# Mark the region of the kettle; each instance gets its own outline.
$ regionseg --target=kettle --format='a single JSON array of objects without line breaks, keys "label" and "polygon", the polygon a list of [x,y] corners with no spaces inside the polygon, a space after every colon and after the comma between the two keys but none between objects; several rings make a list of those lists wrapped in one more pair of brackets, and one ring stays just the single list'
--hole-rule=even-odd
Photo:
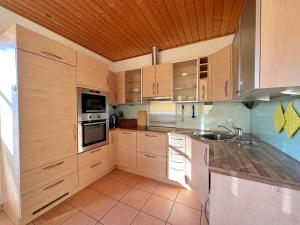
[{"label": "kettle", "polygon": [[118,119],[116,114],[112,114],[110,117],[110,126],[114,128],[118,125]]}]

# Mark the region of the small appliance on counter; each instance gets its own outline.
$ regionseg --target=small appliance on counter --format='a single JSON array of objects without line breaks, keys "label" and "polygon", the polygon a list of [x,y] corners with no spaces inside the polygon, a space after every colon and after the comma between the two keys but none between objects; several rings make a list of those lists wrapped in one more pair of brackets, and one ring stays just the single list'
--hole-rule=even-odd
[{"label": "small appliance on counter", "polygon": [[111,114],[110,119],[110,126],[111,128],[115,128],[118,127],[119,123],[118,118],[116,114]]}]

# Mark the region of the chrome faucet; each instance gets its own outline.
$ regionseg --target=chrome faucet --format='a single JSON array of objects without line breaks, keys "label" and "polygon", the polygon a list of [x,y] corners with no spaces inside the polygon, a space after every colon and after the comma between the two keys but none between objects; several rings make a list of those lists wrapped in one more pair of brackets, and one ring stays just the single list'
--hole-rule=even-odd
[{"label": "chrome faucet", "polygon": [[231,135],[235,136],[234,138],[241,140],[243,139],[243,132],[242,128],[234,127],[233,126],[233,130],[232,130],[227,127],[223,125],[219,124],[218,126],[219,128],[223,128],[227,130]]}]

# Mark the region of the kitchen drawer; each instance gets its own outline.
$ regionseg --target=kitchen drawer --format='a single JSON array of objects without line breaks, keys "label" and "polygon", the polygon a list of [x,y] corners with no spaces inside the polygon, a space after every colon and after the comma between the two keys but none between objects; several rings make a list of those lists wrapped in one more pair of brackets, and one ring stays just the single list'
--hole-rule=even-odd
[{"label": "kitchen drawer", "polygon": [[30,171],[22,173],[21,176],[21,194],[25,194],[41,187],[56,180],[74,172],[77,170],[77,155],[58,161],[54,162]]},{"label": "kitchen drawer", "polygon": [[166,178],[166,163],[167,165],[166,157],[164,157],[147,153],[142,153],[138,152],[137,155],[137,167],[138,171],[145,174],[152,175],[157,177]]},{"label": "kitchen drawer", "polygon": [[17,26],[17,47],[24,50],[43,56],[51,59],[65,63],[71,65],[76,66],[76,51],[64,45],[57,42],[37,33],[20,26]]},{"label": "kitchen drawer", "polygon": [[147,153],[159,155],[166,157],[167,153],[166,149],[167,139],[165,134],[161,134],[152,132],[138,132],[137,135],[137,151]]},{"label": "kitchen drawer", "polygon": [[176,134],[169,134],[168,143],[170,145],[178,147],[184,147],[185,149],[185,145],[186,139],[184,135]]},{"label": "kitchen drawer", "polygon": [[105,160],[108,160],[108,145],[105,145],[92,150],[86,151],[78,155],[78,165],[79,169],[95,164],[97,162]]},{"label": "kitchen drawer", "polygon": [[77,171],[65,177],[52,182],[37,190],[22,196],[21,200],[22,208],[22,221],[25,223],[29,222],[38,215],[40,215],[45,212],[49,210],[56,203],[71,196],[78,186],[78,176]]},{"label": "kitchen drawer", "polygon": [[99,160],[94,163],[93,164],[83,168],[79,169],[79,184],[80,188],[86,187],[87,186],[95,181],[105,174],[105,173],[108,169],[108,158],[104,158],[106,159]]}]

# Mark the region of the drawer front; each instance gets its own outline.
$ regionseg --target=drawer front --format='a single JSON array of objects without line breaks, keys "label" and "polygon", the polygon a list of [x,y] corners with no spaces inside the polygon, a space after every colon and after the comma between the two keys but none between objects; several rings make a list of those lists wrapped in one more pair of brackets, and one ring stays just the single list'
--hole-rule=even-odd
[{"label": "drawer front", "polygon": [[166,135],[162,134],[155,133],[151,132],[138,132],[137,137],[137,151],[147,153],[159,155],[166,157],[166,146],[167,142]]},{"label": "drawer front", "polygon": [[76,51],[66,46],[48,38],[35,32],[29,30],[20,26],[17,26],[17,47],[24,50],[43,56],[51,59],[65,63],[71,65],[76,66]]},{"label": "drawer front", "polygon": [[108,145],[106,145],[95,149],[81,153],[78,156],[78,165],[79,169],[95,164],[97,162],[101,161],[108,160]]},{"label": "drawer front", "polygon": [[81,169],[79,169],[79,184],[80,188],[86,187],[87,186],[95,181],[104,175],[109,168],[108,167],[108,160],[106,157],[106,159],[99,161],[98,161],[93,164],[88,166]]},{"label": "drawer front", "polygon": [[48,164],[45,166],[26,172],[21,174],[21,193],[24,194],[39,188],[45,186],[45,185],[74,172],[77,170],[77,155],[65,159]]},{"label": "drawer front", "polygon": [[77,172],[69,175],[61,179],[59,179],[37,190],[25,195],[21,198],[22,212],[22,217],[24,221],[29,222],[31,217],[33,218],[40,214],[45,212],[49,209],[52,208],[55,203],[70,196],[78,186],[78,176]]},{"label": "drawer front", "polygon": [[155,176],[157,177],[166,178],[166,166],[167,162],[166,161],[166,157],[164,157],[147,153],[142,153],[138,152],[137,155],[137,168],[139,172]]}]

